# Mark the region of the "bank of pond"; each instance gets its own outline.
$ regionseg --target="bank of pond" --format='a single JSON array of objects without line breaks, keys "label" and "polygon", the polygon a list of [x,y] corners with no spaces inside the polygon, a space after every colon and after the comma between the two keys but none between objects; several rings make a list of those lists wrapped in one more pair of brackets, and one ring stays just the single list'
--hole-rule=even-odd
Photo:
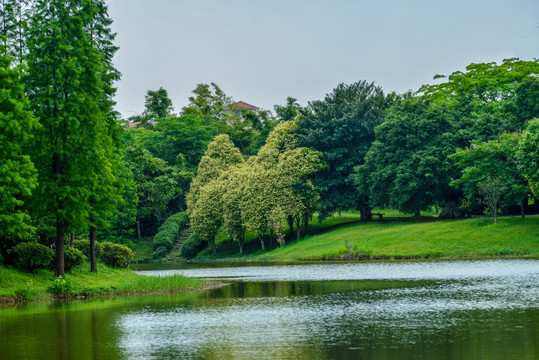
[{"label": "bank of pond", "polygon": [[[401,213],[385,209],[384,221],[360,222],[360,213],[346,212],[318,223],[316,214],[309,226],[310,234],[296,241],[293,236],[284,246],[269,242],[263,251],[255,233],[247,232],[242,254],[239,252],[238,243],[230,239],[222,229],[216,237],[216,254],[214,255],[209,247],[201,251],[193,260],[198,261],[279,261],[302,260],[380,260],[403,259],[464,258],[512,256],[539,257],[539,215],[530,215],[523,219],[519,216],[506,216],[499,218],[498,224],[494,224],[493,219],[482,217],[453,220],[441,220],[429,213],[422,217],[406,216]],[[185,260],[178,256],[176,260]]]}]

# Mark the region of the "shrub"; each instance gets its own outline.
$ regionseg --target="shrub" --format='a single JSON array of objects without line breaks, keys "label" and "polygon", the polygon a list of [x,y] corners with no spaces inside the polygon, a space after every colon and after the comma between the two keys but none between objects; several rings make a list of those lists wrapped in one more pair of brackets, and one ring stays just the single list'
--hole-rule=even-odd
[{"label": "shrub", "polygon": [[36,288],[35,290],[34,284],[32,280],[29,280],[24,288],[22,288],[15,290],[15,296],[20,300],[29,300],[34,299],[39,297],[39,292]]},{"label": "shrub", "polygon": [[55,255],[51,249],[39,243],[20,243],[10,250],[11,255],[14,257],[16,267],[24,270],[31,271],[38,269],[43,269],[50,268]]},{"label": "shrub", "polygon": [[187,213],[185,212],[180,212],[171,216],[159,227],[158,232],[160,232],[167,226],[172,225],[177,226],[179,230],[177,231],[180,231],[188,227],[189,223],[189,219]]},{"label": "shrub", "polygon": [[202,238],[195,233],[192,233],[190,237],[183,243],[181,250],[181,255],[187,259],[191,259],[195,257],[206,245]]},{"label": "shrub", "polygon": [[64,249],[64,267],[65,271],[71,271],[72,268],[85,262],[87,257],[84,255],[82,251],[74,247],[68,246],[67,245]]},{"label": "shrub", "polygon": [[[74,241],[74,248],[79,250],[88,258],[90,258],[90,241],[87,237],[83,239],[77,240]],[[102,252],[102,245],[96,241],[95,245],[96,247],[96,256],[99,258]]]},{"label": "shrub", "polygon": [[101,242],[102,250],[100,258],[106,265],[114,267],[123,268],[127,267],[129,263],[132,259],[134,255],[132,250],[126,246],[109,242]]},{"label": "shrub", "polygon": [[[184,211],[173,215],[168,218],[159,229],[153,240],[153,245],[155,250],[154,255],[154,259],[158,258],[157,255],[165,256],[172,248],[174,244],[178,239],[178,236],[181,230],[186,228],[189,224],[189,220],[187,215]],[[161,248],[165,248],[166,252],[162,251],[164,250],[156,251]]]},{"label": "shrub", "polygon": [[69,279],[62,276],[56,277],[53,283],[48,289],[48,291],[58,296],[65,295],[69,295],[72,291],[72,284],[70,280]]},{"label": "shrub", "polygon": [[168,250],[166,247],[158,247],[154,252],[152,256],[153,259],[158,259],[162,258],[167,255],[169,251]]}]

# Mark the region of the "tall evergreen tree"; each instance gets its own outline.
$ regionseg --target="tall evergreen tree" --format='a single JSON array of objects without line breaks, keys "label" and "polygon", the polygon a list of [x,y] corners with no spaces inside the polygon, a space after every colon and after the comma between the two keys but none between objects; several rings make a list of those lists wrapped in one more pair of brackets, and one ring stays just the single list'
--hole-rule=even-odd
[{"label": "tall evergreen tree", "polygon": [[24,200],[28,197],[37,184],[37,174],[29,156],[23,152],[23,144],[28,142],[32,131],[37,127],[37,121],[27,109],[28,102],[24,95],[19,68],[11,69],[11,60],[6,54],[6,47],[0,44],[0,190],[0,253],[15,244],[15,241],[28,237],[33,229],[30,225],[30,219],[28,215],[23,209]]},{"label": "tall evergreen tree", "polygon": [[25,39],[28,17],[30,9],[30,0],[0,0],[0,35],[3,35],[2,42],[10,56],[14,59],[13,65],[17,65],[21,64],[26,53],[27,48]]},{"label": "tall evergreen tree", "polygon": [[109,22],[103,0],[35,0],[28,33],[28,65],[27,88],[36,115],[40,118],[41,130],[36,132],[36,139],[40,146],[36,146],[33,156],[39,175],[40,184],[34,200],[34,209],[41,214],[53,214],[56,233],[56,276],[64,274],[64,234],[88,226],[96,226],[95,219],[96,215],[95,204],[101,199],[111,199],[110,192],[96,173],[96,167],[102,169],[108,165],[100,161],[113,152],[104,137],[112,137],[115,124],[112,111],[114,89],[112,84],[119,74],[112,68],[112,56],[115,49],[111,42],[113,37],[108,29]]}]

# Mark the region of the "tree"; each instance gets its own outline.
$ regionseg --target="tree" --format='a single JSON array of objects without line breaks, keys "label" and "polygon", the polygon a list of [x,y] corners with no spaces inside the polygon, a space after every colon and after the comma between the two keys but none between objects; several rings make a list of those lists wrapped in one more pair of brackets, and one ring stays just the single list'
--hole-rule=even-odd
[{"label": "tree", "polygon": [[144,115],[148,118],[157,118],[155,119],[165,118],[169,116],[173,110],[172,102],[168,96],[168,92],[164,88],[160,87],[157,91],[148,90],[145,99],[145,106]]},{"label": "tree", "polygon": [[216,254],[215,241],[215,236],[222,223],[222,201],[223,193],[220,178],[222,174],[228,171],[236,165],[242,164],[244,160],[239,151],[230,140],[227,135],[218,135],[209,146],[201,160],[197,171],[197,175],[192,181],[187,199],[187,210],[191,220],[191,225],[194,231],[205,241],[211,245],[213,254]]},{"label": "tree", "polygon": [[227,96],[219,86],[213,82],[210,84],[198,84],[192,92],[194,95],[189,97],[189,103],[186,107],[182,108],[182,115],[194,114],[199,116],[209,123],[221,121],[224,115],[225,107],[233,103],[233,99]]},{"label": "tree", "polygon": [[0,190],[0,254],[14,245],[16,241],[27,238],[33,233],[33,228],[30,223],[30,217],[24,209],[25,200],[29,197],[37,185],[37,174],[33,164],[23,146],[29,143],[33,131],[37,128],[38,124],[32,113],[28,111],[29,103],[23,92],[23,87],[20,77],[20,68],[11,68],[11,59],[7,55],[5,46],[0,44]]},{"label": "tree", "polygon": [[293,120],[304,111],[306,110],[297,103],[297,99],[291,97],[287,97],[286,101],[286,105],[275,105],[274,108],[278,121],[281,122],[289,121]]},{"label": "tree", "polygon": [[426,99],[407,99],[397,104],[390,110],[384,123],[375,129],[376,139],[368,153],[364,165],[356,169],[356,183],[363,193],[369,193],[373,205],[386,206],[410,213],[416,213],[434,204],[443,204],[454,196],[455,191],[448,185],[453,174],[452,165],[446,158],[454,152],[460,137],[454,123],[454,113],[444,105],[434,106]]},{"label": "tree", "polygon": [[520,148],[517,155],[522,173],[527,180],[533,193],[537,197],[539,197],[539,118],[534,118],[529,122],[526,130],[522,136],[520,142]]},{"label": "tree", "polygon": [[489,177],[485,182],[479,183],[478,186],[483,197],[486,207],[485,213],[494,217],[495,224],[497,224],[498,210],[500,199],[502,195],[505,191],[502,181],[497,177]]},{"label": "tree", "polygon": [[53,213],[56,232],[56,276],[64,274],[64,234],[83,228],[92,222],[89,218],[93,214],[91,200],[99,187],[91,162],[107,151],[98,145],[104,135],[109,136],[114,123],[111,111],[114,89],[112,84],[119,74],[112,68],[112,58],[115,48],[111,43],[113,37],[108,29],[110,21],[106,15],[106,7],[102,0],[49,0],[35,0],[28,32],[28,66],[27,89],[35,114],[39,117],[42,127],[36,133],[36,141],[39,145],[32,156],[39,174],[39,186],[33,199],[35,211],[43,217]]},{"label": "tree", "polygon": [[22,63],[27,51],[25,40],[26,35],[28,18],[31,0],[2,0],[0,3],[0,36],[2,36],[1,41],[3,46],[11,58],[14,65],[19,65]]},{"label": "tree", "polygon": [[363,164],[365,156],[371,144],[374,140],[374,128],[383,121],[386,109],[390,102],[384,95],[380,87],[363,81],[348,85],[340,84],[322,100],[310,102],[304,116],[299,118],[297,130],[298,138],[298,146],[310,147],[323,153],[329,167],[319,173],[312,183],[321,189],[321,201],[320,220],[331,215],[336,211],[351,208],[359,209],[363,220],[371,220],[370,208],[368,199],[365,194],[359,194],[354,185],[352,174],[355,167]]},{"label": "tree", "polygon": [[[127,147],[125,155],[134,177],[138,199],[136,225],[137,225],[137,236],[140,240],[142,232],[141,222],[144,222],[151,229],[156,229],[170,215],[169,203],[181,196],[181,186],[178,185],[183,181],[184,174],[171,167],[163,160],[153,156],[142,144],[137,144]],[[145,229],[146,234],[151,230]]]},{"label": "tree", "polygon": [[469,201],[473,201],[474,197],[483,196],[496,221],[497,209],[500,200],[503,205],[520,204],[522,216],[524,218],[524,206],[530,191],[526,180],[521,171],[517,156],[520,136],[516,134],[503,134],[496,140],[471,145],[468,149],[459,150],[450,157],[462,171],[461,176],[456,178],[451,184],[457,188],[461,188]]}]

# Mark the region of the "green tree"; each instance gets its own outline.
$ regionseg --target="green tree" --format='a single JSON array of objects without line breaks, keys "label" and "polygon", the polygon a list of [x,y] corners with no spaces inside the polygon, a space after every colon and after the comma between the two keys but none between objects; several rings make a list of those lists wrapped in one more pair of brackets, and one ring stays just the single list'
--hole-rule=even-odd
[{"label": "green tree", "polygon": [[370,193],[372,204],[395,208],[405,212],[416,214],[434,204],[443,204],[454,196],[455,191],[450,188],[449,183],[453,174],[452,165],[446,158],[455,151],[458,141],[459,133],[454,125],[455,114],[444,105],[433,106],[430,101],[421,99],[408,99],[397,104],[389,111],[385,122],[375,129],[376,139],[366,157],[365,164],[356,169],[356,183],[363,193]]},{"label": "green tree", "polygon": [[224,117],[225,107],[233,103],[233,99],[227,96],[219,86],[213,82],[210,84],[198,84],[192,92],[194,94],[188,98],[189,104],[182,109],[182,115],[194,114],[199,116],[209,123],[216,122],[220,122],[223,117]]},{"label": "green tree", "polygon": [[[136,144],[128,147],[126,151],[126,159],[132,171],[136,188],[138,200],[136,224],[137,226],[137,236],[140,240],[142,232],[150,233],[163,223],[166,218],[172,214],[169,208],[169,203],[182,195],[180,183],[183,181],[184,174],[171,167],[163,160],[153,156],[142,144]],[[140,223],[144,223],[149,229],[143,228]]]},{"label": "green tree", "polygon": [[539,118],[534,118],[529,122],[526,130],[522,136],[520,142],[520,148],[517,155],[523,175],[527,180],[533,193],[537,197],[539,197]]},{"label": "green tree", "polygon": [[11,61],[16,65],[21,64],[26,54],[27,49],[25,40],[31,1],[29,0],[0,0],[0,33],[2,45],[13,60]]},{"label": "green tree", "polygon": [[285,105],[274,105],[274,109],[277,116],[276,116],[279,122],[289,121],[293,120],[305,110],[297,103],[297,99],[291,97],[287,97]]},{"label": "green tree", "polygon": [[371,220],[370,209],[367,194],[359,194],[354,185],[352,174],[355,167],[363,164],[365,156],[371,144],[374,140],[374,128],[383,121],[386,109],[390,103],[380,88],[371,83],[361,81],[350,85],[340,84],[322,100],[310,102],[304,116],[299,119],[297,131],[299,137],[298,146],[310,147],[323,153],[329,167],[325,170],[319,173],[314,181],[315,185],[321,189],[321,201],[320,220],[331,215],[336,211],[351,208],[359,209],[363,220]]},{"label": "green tree", "polygon": [[239,151],[230,140],[227,135],[219,135],[209,145],[204,155],[201,160],[197,171],[197,175],[191,183],[190,190],[187,196],[187,210],[191,220],[191,225],[194,231],[205,241],[211,245],[213,254],[216,252],[215,245],[215,236],[222,223],[222,200],[223,196],[221,183],[219,179],[223,173],[230,170],[233,166],[241,164],[244,160]]},{"label": "green tree", "polygon": [[155,119],[164,118],[170,116],[172,111],[173,111],[172,102],[168,96],[167,90],[161,87],[157,91],[148,90],[145,99],[145,108],[144,115],[148,118],[157,118]]},{"label": "green tree", "polygon": [[33,164],[23,146],[30,141],[32,132],[37,129],[37,121],[28,109],[29,104],[24,94],[19,68],[11,69],[11,59],[6,55],[5,46],[0,44],[0,190],[0,253],[2,253],[21,239],[26,239],[32,234],[33,228],[30,224],[30,217],[24,209],[24,202],[31,195],[32,191],[37,185],[37,174]]},{"label": "green tree", "polygon": [[118,74],[111,65],[115,47],[110,44],[111,36],[106,29],[107,25],[106,7],[102,0],[53,1],[37,0],[33,3],[32,15],[28,32],[28,66],[27,89],[35,114],[39,117],[42,127],[36,133],[36,142],[41,145],[35,148],[33,159],[39,174],[39,186],[33,199],[35,212],[44,217],[53,214],[56,233],[56,276],[64,274],[64,234],[80,229],[88,225],[92,211],[91,199],[96,191],[95,169],[91,167],[91,161],[97,159],[104,149],[96,146],[101,136],[111,134],[100,129],[113,127],[110,110],[114,91],[112,83]]},{"label": "green tree", "polygon": [[517,156],[519,149],[519,135],[513,134],[503,134],[497,140],[476,144],[472,144],[470,148],[458,151],[450,157],[462,171],[461,176],[456,178],[451,184],[456,187],[461,188],[469,201],[479,196],[483,197],[487,206],[496,219],[499,201],[503,205],[521,204],[522,217],[524,217],[524,206],[527,201],[529,192],[528,184],[521,171]]}]

